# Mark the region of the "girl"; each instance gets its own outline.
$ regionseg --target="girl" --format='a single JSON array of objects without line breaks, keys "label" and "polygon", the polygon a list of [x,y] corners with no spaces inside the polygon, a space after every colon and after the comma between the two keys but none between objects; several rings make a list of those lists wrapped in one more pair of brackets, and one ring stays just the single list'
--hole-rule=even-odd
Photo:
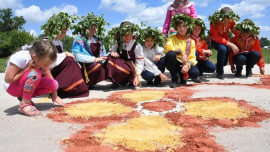
[{"label": "girl", "polygon": [[154,80],[154,85],[160,85],[162,80],[163,81],[164,81],[168,80],[167,76],[163,74],[165,70],[165,60],[164,49],[158,45],[162,45],[164,40],[161,32],[156,29],[152,29],[149,27],[145,29],[144,28],[142,38],[144,39],[143,52],[145,58],[144,69],[141,75],[143,79],[147,80],[147,85],[152,85],[153,83],[153,78]]},{"label": "girl", "polygon": [[[52,93],[52,101],[57,103],[63,105],[61,98],[58,97],[56,92],[58,85],[57,81],[53,79],[50,70],[49,66],[56,60],[57,55],[57,51],[53,44],[47,41],[41,40],[36,42],[35,42],[31,48],[29,48],[29,51],[25,50],[19,51],[12,55],[8,61],[3,83],[5,89],[10,95],[23,99],[20,102],[18,110],[24,114],[28,116],[35,116],[40,114],[40,110],[37,110],[35,106],[31,100],[32,97],[38,96],[50,93]],[[44,77],[41,77],[43,73]]]},{"label": "girl", "polygon": [[241,77],[242,73],[243,65],[246,65],[246,76],[248,77],[252,76],[252,69],[255,64],[259,66],[261,75],[262,74],[264,74],[265,70],[265,64],[263,60],[263,55],[261,49],[260,42],[257,37],[258,34],[259,36],[259,30],[260,28],[255,25],[251,20],[247,19],[246,19],[239,23],[235,26],[236,30],[240,31],[240,34],[233,37],[232,39],[232,43],[233,43],[239,48],[239,52],[235,54],[232,53],[234,52],[230,52],[230,63],[233,68],[231,69],[234,69],[234,65],[232,64],[236,64],[236,70],[235,77]]},{"label": "girl", "polygon": [[226,66],[227,62],[228,62],[229,48],[235,53],[237,53],[239,49],[238,48],[237,46],[229,41],[229,29],[234,35],[238,35],[236,34],[240,33],[234,30],[235,22],[239,20],[239,16],[234,13],[231,8],[227,7],[223,7],[220,11],[216,11],[212,16],[209,16],[210,26],[210,32],[209,30],[210,36],[210,42],[213,47],[218,51],[217,56],[216,73],[217,73],[216,77],[219,79],[224,79],[224,75],[223,77],[224,72],[223,67]]},{"label": "girl", "polygon": [[165,21],[163,27],[163,34],[167,36],[172,35],[170,34],[175,34],[178,32],[172,27],[170,27],[171,23],[171,20],[174,15],[181,14],[185,14],[193,18],[196,18],[197,16],[196,10],[194,4],[188,0],[174,0],[174,3],[168,7]]},{"label": "girl", "polygon": [[205,33],[206,27],[203,20],[199,18],[196,18],[195,21],[195,25],[193,29],[191,34],[191,38],[195,41],[196,49],[196,55],[198,63],[197,66],[200,72],[200,75],[203,75],[204,72],[211,73],[213,73],[214,72],[216,68],[214,64],[213,63],[209,61],[209,57],[212,55],[212,51],[209,49],[208,48],[207,43],[205,39]]},{"label": "girl", "polygon": [[195,42],[187,35],[187,31],[193,29],[194,19],[186,15],[180,14],[182,15],[177,15],[173,17],[172,21],[172,25],[176,30],[177,28],[177,34],[175,35],[171,35],[167,40],[165,47],[166,58],[166,62],[168,69],[170,72],[172,78],[172,82],[170,86],[172,88],[176,88],[179,77],[176,75],[179,74],[180,78],[180,84],[186,84],[186,79],[189,75],[192,79],[196,79],[199,75],[200,74],[198,69],[195,65],[197,64],[195,53],[196,49],[195,46]]},{"label": "girl", "polygon": [[[66,13],[61,12],[57,15],[54,15],[48,20],[46,24],[42,26],[49,39],[53,39],[52,41],[53,45],[57,48],[58,52],[57,59],[55,63],[51,66],[54,66],[51,71],[53,76],[58,82],[59,86],[57,91],[59,96],[63,98],[85,97],[89,95],[89,91],[86,84],[83,79],[81,72],[81,70],[79,66],[74,59],[74,55],[73,54],[68,52],[62,53],[64,49],[63,50],[63,45],[62,41],[65,36],[69,26],[74,21],[73,16],[71,16]],[[55,22],[60,22],[61,20],[62,24],[55,24]],[[73,19],[72,22],[68,22],[70,18]],[[54,36],[55,32],[58,32],[58,35]]]},{"label": "girl", "polygon": [[113,89],[119,87],[119,84],[124,85],[126,85],[129,81],[129,84],[134,86],[135,87],[139,86],[140,84],[139,76],[142,72],[144,65],[144,58],[143,53],[142,46],[136,42],[133,38],[134,37],[133,32],[137,31],[138,30],[138,26],[126,21],[126,22],[121,22],[120,27],[112,29],[112,33],[117,33],[115,34],[111,34],[115,36],[114,38],[117,42],[117,44],[116,44],[112,47],[110,56],[108,56],[108,78],[110,78],[111,79],[113,83],[111,87]]},{"label": "girl", "polygon": [[[75,32],[76,34],[80,33],[83,35],[76,36],[73,43],[72,52],[75,56],[77,61],[81,64],[82,68],[82,72],[84,76],[84,78],[89,88],[92,87],[99,82],[105,80],[105,68],[103,63],[104,63],[107,58],[106,56],[105,58],[106,51],[104,46],[102,42],[99,36],[99,38],[95,36],[97,29],[101,29],[104,25],[106,23],[103,17],[97,17],[90,13],[85,19],[77,24],[78,25],[73,28],[75,28]],[[99,32],[105,32],[100,30],[99,30]]]}]

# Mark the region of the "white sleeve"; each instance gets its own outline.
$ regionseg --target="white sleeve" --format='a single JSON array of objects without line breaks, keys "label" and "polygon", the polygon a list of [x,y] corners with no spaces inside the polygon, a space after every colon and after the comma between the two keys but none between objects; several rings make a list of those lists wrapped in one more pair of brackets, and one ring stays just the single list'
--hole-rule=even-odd
[{"label": "white sleeve", "polygon": [[61,64],[66,57],[66,56],[65,52],[61,53],[57,53],[57,58],[55,62],[50,65],[50,69],[52,69],[57,66]]},{"label": "white sleeve", "polygon": [[157,53],[161,54],[161,57],[164,57],[165,56],[164,52],[164,48],[159,46],[157,46],[156,50],[157,48]]},{"label": "white sleeve", "polygon": [[24,69],[28,64],[28,60],[24,58],[26,56],[22,56],[23,54],[19,52],[18,52],[14,54],[10,57],[10,58],[8,62],[11,63],[12,63],[17,66],[21,69]]},{"label": "white sleeve", "polygon": [[139,44],[138,43],[134,51],[135,55],[135,65],[137,69],[137,74],[141,75],[140,74],[142,73],[144,66],[144,60],[143,49],[141,45]]},{"label": "white sleeve", "polygon": [[152,73],[156,76],[160,74],[161,72],[155,64],[148,59],[146,58],[145,57],[144,62],[145,66],[144,69]]}]

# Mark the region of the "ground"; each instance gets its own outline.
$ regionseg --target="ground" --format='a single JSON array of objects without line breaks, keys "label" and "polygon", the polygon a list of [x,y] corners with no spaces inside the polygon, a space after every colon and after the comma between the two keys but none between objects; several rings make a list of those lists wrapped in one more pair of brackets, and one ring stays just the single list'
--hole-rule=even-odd
[{"label": "ground", "polygon": [[[203,76],[210,81],[199,84],[194,84],[188,81],[189,86],[183,86],[173,89],[168,88],[169,81],[162,88],[146,87],[143,81],[143,88],[136,90],[126,87],[116,91],[108,91],[109,83],[104,82],[96,86],[95,90],[90,90],[90,96],[86,98],[74,99],[65,99],[66,107],[53,107],[49,99],[45,97],[35,98],[34,101],[39,109],[42,111],[42,115],[37,117],[27,117],[18,113],[18,102],[15,98],[8,95],[2,87],[0,89],[0,96],[1,102],[0,111],[0,151],[27,151],[31,152],[40,151],[227,151],[244,152],[253,151],[268,152],[270,148],[270,65],[266,65],[266,76],[259,75],[259,70],[256,66],[253,71],[254,75],[252,78],[235,78],[230,73],[229,66],[225,67],[226,75],[226,80],[219,80],[208,74]],[[3,79],[3,74],[1,73],[0,78]]]}]

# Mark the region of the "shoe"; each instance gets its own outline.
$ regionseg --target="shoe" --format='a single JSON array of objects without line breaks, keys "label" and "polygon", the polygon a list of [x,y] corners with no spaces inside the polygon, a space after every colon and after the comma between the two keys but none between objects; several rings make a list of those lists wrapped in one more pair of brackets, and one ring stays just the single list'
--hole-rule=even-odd
[{"label": "shoe", "polygon": [[113,83],[110,87],[110,89],[115,89],[119,87],[119,84]]},{"label": "shoe", "polygon": [[237,70],[235,74],[235,77],[241,77],[242,75],[241,74],[241,70]]},{"label": "shoe", "polygon": [[187,81],[185,80],[180,80],[180,84],[182,85],[186,85],[187,83]]},{"label": "shoe", "polygon": [[176,88],[178,86],[177,83],[178,82],[173,82],[170,84],[170,88]]},{"label": "shoe", "polygon": [[216,78],[223,80],[225,79],[223,74],[221,75],[216,75]]},{"label": "shoe", "polygon": [[246,71],[246,77],[252,77],[252,69],[251,68],[247,68]]},{"label": "shoe", "polygon": [[201,82],[199,78],[199,77],[195,78],[192,78],[191,80],[196,83],[201,83]]},{"label": "shoe", "polygon": [[153,85],[153,81],[147,81],[147,85]]}]

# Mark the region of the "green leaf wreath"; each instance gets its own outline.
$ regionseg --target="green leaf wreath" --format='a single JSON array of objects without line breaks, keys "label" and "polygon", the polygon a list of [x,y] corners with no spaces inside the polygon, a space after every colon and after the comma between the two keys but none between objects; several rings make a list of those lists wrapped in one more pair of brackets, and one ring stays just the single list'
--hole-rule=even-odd
[{"label": "green leaf wreath", "polygon": [[225,17],[227,17],[235,21],[235,22],[239,21],[240,17],[232,11],[225,13],[221,13],[219,9],[218,11],[216,11],[213,15],[208,17],[208,21],[209,19],[210,23],[214,23],[218,21],[222,21]]},{"label": "green leaf wreath", "polygon": [[145,39],[149,37],[155,40],[155,44],[157,44],[159,46],[163,46],[164,42],[165,42],[165,38],[163,33],[159,30],[157,28],[153,28],[152,30],[152,28],[148,26],[147,28],[143,29],[142,28],[141,34],[138,40],[139,43],[143,44]]},{"label": "green leaf wreath", "polygon": [[100,17],[94,15],[94,13],[90,12],[92,13],[88,13],[88,15],[89,16],[81,18],[84,20],[82,20],[72,27],[74,35],[79,34],[87,38],[90,32],[89,29],[93,26],[91,25],[96,25],[96,32],[95,36],[99,39],[102,39],[104,36],[105,29],[105,25],[109,25],[109,23],[107,23],[103,17],[103,15],[102,13]]},{"label": "green leaf wreath", "polygon": [[242,32],[240,33],[245,32],[250,33],[252,35],[259,35],[260,31],[260,27],[256,26],[251,20],[247,19],[245,20],[240,23],[239,23],[235,26],[235,30]]},{"label": "green leaf wreath", "polygon": [[194,22],[194,24],[200,26],[201,27],[201,31],[200,35],[199,35],[201,39],[206,39],[205,31],[207,30],[205,24],[203,20],[199,18],[196,18]]},{"label": "green leaf wreath", "polygon": [[123,36],[130,33],[132,31],[135,38],[138,42],[141,35],[141,31],[142,31],[139,25],[131,23],[132,24],[124,24],[118,27],[115,27],[110,30],[107,35],[107,36],[109,40],[109,48],[110,48],[116,43],[117,43],[120,50],[122,49],[122,44],[124,43],[123,38]]},{"label": "green leaf wreath", "polygon": [[180,22],[184,22],[184,23],[187,27],[188,31],[191,31],[193,29],[194,25],[194,19],[185,14],[176,14],[178,15],[174,15],[172,18],[172,20],[171,24],[174,29],[177,30],[177,24]]},{"label": "green leaf wreath", "polygon": [[44,34],[47,35],[49,40],[55,39],[57,36],[57,35],[61,34],[62,30],[63,30],[70,27],[72,23],[73,23],[80,18],[79,17],[75,15],[70,15],[67,13],[61,12],[58,14],[53,14],[53,16],[48,19],[47,23],[41,26],[41,29],[44,30]]}]

